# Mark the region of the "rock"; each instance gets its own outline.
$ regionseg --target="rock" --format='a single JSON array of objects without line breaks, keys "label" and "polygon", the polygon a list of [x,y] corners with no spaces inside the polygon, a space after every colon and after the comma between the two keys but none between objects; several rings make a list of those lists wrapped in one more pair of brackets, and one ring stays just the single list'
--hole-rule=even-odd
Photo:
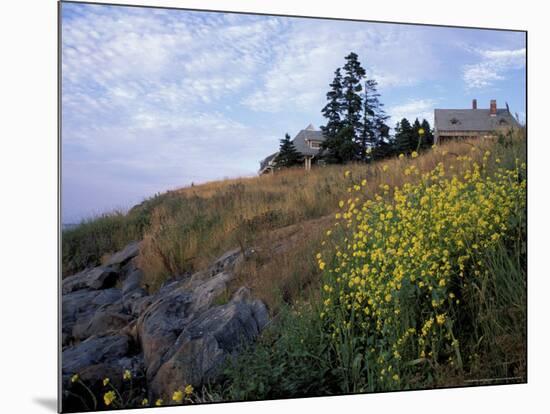
[{"label": "rock", "polygon": [[105,336],[98,336],[92,337],[74,346],[68,348],[62,352],[62,375],[70,375],[77,373],[80,375],[85,368],[99,364],[109,362],[114,362],[128,355],[130,350],[130,337],[123,335],[109,335]]},{"label": "rock", "polygon": [[88,289],[103,289],[111,287],[116,284],[118,277],[118,273],[114,268],[107,266],[99,266],[94,268],[85,270],[77,274],[65,278],[62,283],[62,293],[67,294],[77,290]]},{"label": "rock", "polygon": [[190,292],[184,290],[180,287],[171,290],[167,292],[159,292],[148,306],[139,317],[137,323],[138,338],[144,354],[144,361],[148,378],[156,373],[163,356],[175,342],[180,333],[186,325],[186,321],[189,317],[189,309],[192,303],[192,296]]},{"label": "rock", "polygon": [[72,333],[74,326],[77,322],[81,323],[85,323],[91,319],[99,308],[120,303],[122,297],[120,289],[113,288],[98,291],[94,290],[79,290],[62,296],[62,333],[66,334],[63,339],[63,345],[67,345],[72,338]]},{"label": "rock", "polygon": [[207,309],[218,296],[227,290],[227,283],[233,278],[233,274],[228,272],[222,272],[196,286],[193,290],[192,299],[192,305],[190,311],[194,313],[198,313]]},{"label": "rock", "polygon": [[143,272],[139,269],[133,267],[128,273],[122,283],[122,294],[125,295],[132,292],[132,291],[140,288],[140,285],[143,278]]},{"label": "rock", "polygon": [[[62,372],[64,384],[70,388],[70,375],[77,373],[95,391],[101,392],[103,377],[120,378],[124,368],[143,373],[145,386],[155,395],[166,397],[183,384],[199,385],[208,380],[216,378],[224,361],[239,350],[243,344],[254,340],[268,322],[269,318],[266,306],[260,301],[252,299],[249,288],[240,288],[225,305],[214,306],[216,299],[226,292],[233,277],[233,269],[246,255],[238,249],[231,250],[216,260],[213,265],[194,274],[178,275],[164,283],[157,293],[151,295],[141,287],[143,273],[136,265],[136,257],[139,252],[139,243],[131,243],[108,260],[106,264],[69,277],[63,281],[62,312]],[[65,396],[76,404],[82,403],[69,391]],[[121,281],[121,290],[112,286]]]},{"label": "rock", "polygon": [[236,248],[225,253],[216,260],[209,270],[209,275],[215,275],[227,270],[233,269],[238,262],[244,257],[240,248]]},{"label": "rock", "polygon": [[116,305],[105,306],[97,310],[90,319],[82,319],[76,322],[72,331],[72,336],[78,340],[82,340],[94,335],[102,335],[114,331],[118,331],[127,325],[133,316],[122,313],[122,303]]},{"label": "rock", "polygon": [[126,335],[108,335],[91,337],[77,345],[66,349],[62,354],[63,412],[90,410],[93,405],[84,406],[82,398],[76,398],[75,392],[88,400],[90,394],[78,383],[72,384],[70,379],[73,374],[78,374],[80,379],[93,394],[100,399],[105,389],[102,383],[104,378],[109,378],[112,385],[120,391],[126,386],[122,378],[125,370],[129,370],[132,374],[132,387],[135,389],[145,385],[143,375],[143,359],[136,349],[130,337]]},{"label": "rock", "polygon": [[186,326],[174,344],[166,354],[162,363],[151,382],[151,387],[154,394],[159,396],[168,395],[183,384],[191,384],[197,386],[216,377],[225,359],[239,350],[242,345],[255,339],[268,321],[268,314],[267,309],[261,301],[250,299],[249,292],[243,291],[238,292],[228,304],[211,308],[204,312]]},{"label": "rock", "polygon": [[123,301],[125,309],[126,309],[133,315],[137,317],[142,314],[153,301],[153,297],[148,295],[143,289],[132,292],[128,295],[124,297]]},{"label": "rock", "polygon": [[136,241],[129,244],[122,250],[113,254],[107,261],[105,264],[107,266],[122,266],[128,262],[139,254],[140,243]]}]

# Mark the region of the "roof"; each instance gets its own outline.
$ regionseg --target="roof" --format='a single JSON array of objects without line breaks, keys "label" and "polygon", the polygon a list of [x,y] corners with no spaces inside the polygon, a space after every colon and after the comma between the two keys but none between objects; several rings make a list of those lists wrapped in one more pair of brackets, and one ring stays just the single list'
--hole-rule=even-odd
[{"label": "roof", "polygon": [[318,154],[319,149],[314,149],[309,146],[307,142],[311,140],[321,142],[325,140],[325,138],[322,133],[322,131],[312,129],[311,125],[305,129],[300,131],[292,141],[297,151],[306,156],[313,156]]},{"label": "roof", "polygon": [[280,152],[276,152],[263,159],[260,163],[260,170],[262,170],[269,165],[269,164],[279,153]]},{"label": "roof", "polygon": [[[307,142],[311,140],[321,142],[327,139],[323,136],[322,131],[316,130],[312,124],[309,124],[307,127],[299,132],[292,141],[296,149],[300,153],[305,156],[314,156],[319,153],[320,149],[314,149],[309,146]],[[260,170],[262,170],[279,154],[276,152],[263,159],[260,163]]]},{"label": "roof", "polygon": [[496,116],[490,116],[490,109],[434,109],[434,126],[436,130],[441,131],[493,131],[499,128],[508,127],[519,127],[519,124],[507,109],[497,109]]}]

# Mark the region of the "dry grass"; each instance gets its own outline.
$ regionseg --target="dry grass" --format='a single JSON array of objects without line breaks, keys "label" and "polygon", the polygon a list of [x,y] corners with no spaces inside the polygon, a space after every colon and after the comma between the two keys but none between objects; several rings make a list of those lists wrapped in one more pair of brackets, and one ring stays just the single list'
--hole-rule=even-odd
[{"label": "dry grass", "polygon": [[[239,272],[239,283],[246,284],[256,289],[261,297],[273,307],[282,300],[291,301],[315,275],[312,257],[321,237],[322,230],[330,226],[330,220],[315,220],[332,214],[337,208],[338,201],[348,198],[351,184],[367,179],[366,193],[375,195],[382,183],[392,187],[416,180],[416,176],[404,174],[407,168],[414,164],[422,173],[431,170],[440,162],[460,168],[457,156],[466,155],[481,160],[484,151],[493,147],[492,140],[449,142],[435,149],[421,154],[416,158],[394,158],[370,164],[354,164],[320,167],[307,172],[302,169],[293,169],[266,176],[218,181],[181,189],[164,194],[151,213],[150,227],[145,231],[140,264],[146,275],[146,283],[154,290],[169,276],[197,270],[228,249],[238,246],[244,248],[255,246],[259,254]],[[274,248],[278,240],[285,240],[282,245],[292,246],[282,252]],[[277,236],[295,230],[295,241],[289,236]],[[299,223],[301,227],[294,227],[274,232]],[[350,171],[349,177],[345,177],[345,171]]]}]

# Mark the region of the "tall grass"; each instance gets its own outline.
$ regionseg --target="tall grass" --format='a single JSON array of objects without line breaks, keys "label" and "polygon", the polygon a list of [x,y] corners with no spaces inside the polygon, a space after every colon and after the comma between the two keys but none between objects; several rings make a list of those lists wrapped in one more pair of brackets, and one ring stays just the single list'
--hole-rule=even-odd
[{"label": "tall grass", "polygon": [[[495,141],[481,151],[476,147],[453,157],[463,164],[474,165],[475,175],[450,162],[444,164],[450,176],[463,174],[469,185],[454,183],[455,189],[436,186],[433,190],[423,186],[410,187],[410,199],[403,204],[413,214],[407,219],[386,225],[387,216],[371,223],[377,229],[367,237],[368,249],[353,235],[368,230],[360,223],[340,223],[341,231],[332,230],[332,242],[318,248],[323,253],[317,257],[325,275],[325,285],[320,295],[315,296],[313,289],[309,291],[306,305],[295,306],[293,311],[283,311],[282,321],[275,324],[259,345],[237,359],[226,370],[225,383],[217,390],[221,399],[250,399],[433,387],[455,385],[489,384],[525,381],[526,335],[526,271],[525,174],[522,162],[525,158],[524,138],[508,136]],[[354,263],[369,260],[377,248],[389,240],[391,228],[402,229],[406,222],[415,223],[424,210],[426,214],[420,224],[426,231],[435,231],[434,243],[424,244],[425,251],[403,256],[388,252],[375,260],[381,260],[381,274],[366,283],[366,292],[362,293],[359,274],[353,272]],[[452,206],[464,210],[463,224],[454,230],[441,220]],[[428,208],[421,200],[425,192],[434,191],[435,203]],[[391,203],[394,193],[383,189],[388,195],[374,199],[384,207]],[[410,266],[403,280],[391,264]],[[416,232],[397,241],[398,247],[413,239]],[[371,214],[376,207],[370,204],[363,214]],[[441,250],[433,256],[430,250],[439,244]],[[477,151],[481,153],[481,162],[475,168]],[[482,204],[487,196],[498,203]],[[360,212],[350,205],[350,214],[356,215]],[[305,365],[311,366],[307,373],[303,372]],[[310,386],[314,380],[318,391]],[[402,160],[410,169],[410,161]],[[363,312],[371,303],[370,312]]]},{"label": "tall grass", "polygon": [[[116,251],[132,240],[143,239],[139,262],[145,273],[145,281],[153,291],[171,276],[197,270],[228,249],[239,246],[244,249],[259,243],[275,230],[327,216],[334,212],[337,202],[348,194],[348,181],[343,174],[348,169],[355,180],[367,179],[366,192],[374,194],[382,183],[392,187],[416,180],[414,176],[404,174],[405,169],[413,165],[421,172],[432,170],[439,161],[452,166],[458,155],[471,154],[479,158],[483,150],[494,145],[491,141],[477,141],[451,142],[441,146],[437,151],[427,151],[416,158],[390,159],[367,165],[359,164],[319,167],[307,172],[300,168],[292,169],[267,176],[218,181],[160,194],[130,210],[127,214],[116,213],[106,215],[63,233],[63,273],[67,274],[99,263],[103,255]],[[311,231],[293,247],[295,260],[286,252],[288,269],[299,265],[299,252],[306,247],[308,240],[319,240],[317,232]],[[474,147],[479,150],[472,153]]]}]

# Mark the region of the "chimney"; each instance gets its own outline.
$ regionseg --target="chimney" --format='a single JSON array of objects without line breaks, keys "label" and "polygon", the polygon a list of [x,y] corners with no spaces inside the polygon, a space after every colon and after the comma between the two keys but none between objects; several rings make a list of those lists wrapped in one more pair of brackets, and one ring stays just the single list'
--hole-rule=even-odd
[{"label": "chimney", "polygon": [[475,109],[473,110],[477,109],[477,99],[473,99],[472,102],[472,109]]},{"label": "chimney", "polygon": [[490,101],[490,115],[492,116],[496,116],[497,112],[497,103],[494,99]]}]

